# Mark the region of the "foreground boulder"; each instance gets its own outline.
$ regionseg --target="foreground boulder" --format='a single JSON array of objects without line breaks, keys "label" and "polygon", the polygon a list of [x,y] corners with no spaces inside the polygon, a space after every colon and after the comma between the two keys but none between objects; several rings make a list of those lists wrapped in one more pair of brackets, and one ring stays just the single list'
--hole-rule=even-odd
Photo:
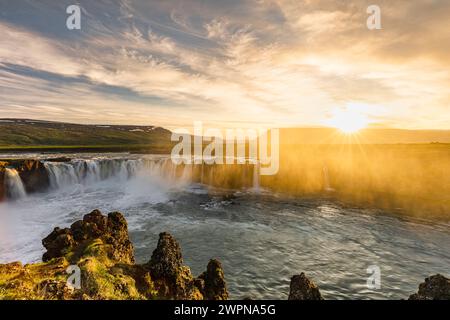
[{"label": "foreground boulder", "polygon": [[[16,262],[0,266],[0,299],[144,299],[226,299],[228,295],[221,266],[218,261],[211,260],[206,271],[198,278],[193,277],[189,268],[183,265],[181,249],[177,241],[169,233],[161,233],[160,238],[149,262],[143,265],[135,264],[132,245],[129,239],[126,220],[121,213],[113,212],[104,217],[99,210],[95,210],[67,229],[56,228],[42,241],[46,250],[43,257],[44,263],[25,265]],[[80,288],[68,283],[68,271],[79,270]]]},{"label": "foreground boulder", "polygon": [[419,289],[417,293],[413,294],[409,297],[409,300],[450,300],[450,279],[447,278],[439,274],[436,274],[425,279],[425,281],[419,285]]},{"label": "foreground boulder", "polygon": [[97,239],[101,241],[109,247],[108,254],[109,258],[119,262],[130,263],[134,263],[134,255],[133,246],[128,236],[127,222],[121,213],[115,212],[109,213],[107,217],[102,215],[99,210],[96,210],[84,216],[83,220],[80,220],[72,224],[70,228],[61,229],[56,227],[51,234],[42,240],[42,244],[48,250],[44,254],[42,260],[46,262],[54,258],[66,256],[68,252],[75,251],[70,260],[76,261],[79,257],[76,253],[81,253],[84,248]]},{"label": "foreground boulder", "polygon": [[315,283],[308,279],[304,273],[299,274],[301,275],[295,275],[291,278],[290,289],[288,300],[324,300],[318,288]]}]

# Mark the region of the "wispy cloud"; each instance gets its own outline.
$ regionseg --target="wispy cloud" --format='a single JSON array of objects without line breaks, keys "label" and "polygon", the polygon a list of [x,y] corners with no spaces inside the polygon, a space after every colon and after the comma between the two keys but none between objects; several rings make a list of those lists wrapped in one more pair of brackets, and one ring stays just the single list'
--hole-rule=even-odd
[{"label": "wispy cloud", "polygon": [[190,125],[194,119],[228,126],[233,122],[240,126],[272,123],[277,126],[322,125],[334,110],[350,104],[360,105],[363,112],[380,125],[408,128],[450,128],[450,72],[450,22],[444,18],[450,14],[450,5],[446,2],[424,0],[404,3],[381,1],[383,30],[369,31],[366,27],[366,1],[301,1],[281,0],[215,1],[201,2],[192,0],[163,2],[138,0],[92,2],[83,0],[82,31],[70,31],[65,28],[65,0],[53,6],[51,1],[46,0],[31,4],[25,1],[6,2],[0,5],[0,117],[22,117],[94,123],[145,123],[168,126]]}]

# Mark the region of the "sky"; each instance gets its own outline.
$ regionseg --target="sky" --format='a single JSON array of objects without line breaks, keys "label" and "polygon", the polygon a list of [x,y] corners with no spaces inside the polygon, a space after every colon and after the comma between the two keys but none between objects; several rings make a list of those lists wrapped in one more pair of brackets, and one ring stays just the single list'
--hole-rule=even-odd
[{"label": "sky", "polygon": [[[281,127],[324,126],[347,115],[346,110],[365,118],[370,127],[417,129],[450,129],[450,0],[385,1],[270,0],[100,0],[96,1],[52,0],[0,0],[0,118],[26,118],[96,124],[132,124],[157,125],[169,128],[192,126],[194,121],[202,121],[207,125],[221,127],[243,127],[276,126]],[[69,30],[66,26],[66,7],[77,3],[81,8],[81,30]],[[377,4],[381,10],[381,30],[367,29],[367,6]]]}]

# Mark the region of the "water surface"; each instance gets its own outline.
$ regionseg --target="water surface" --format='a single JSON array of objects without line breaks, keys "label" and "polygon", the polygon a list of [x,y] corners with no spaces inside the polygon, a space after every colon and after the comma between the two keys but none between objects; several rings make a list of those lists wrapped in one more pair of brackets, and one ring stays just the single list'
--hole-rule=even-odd
[{"label": "water surface", "polygon": [[[184,179],[172,179],[168,167],[161,163],[152,167],[134,167],[134,163],[116,166],[113,173],[105,179],[93,178],[76,181],[64,180],[64,184],[47,193],[28,196],[15,202],[0,204],[0,264],[17,260],[24,262],[39,261],[44,251],[40,241],[56,226],[65,227],[97,207],[103,212],[122,211],[127,219],[138,262],[146,262],[154,249],[160,232],[166,231],[174,235],[181,245],[185,262],[196,276],[204,271],[210,258],[218,258],[223,264],[231,298],[251,297],[255,299],[286,299],[289,289],[289,282],[292,275],[304,272],[318,284],[325,298],[344,299],[401,299],[416,291],[419,283],[427,276],[437,273],[448,275],[450,271],[450,233],[448,224],[401,218],[375,210],[348,207],[325,198],[291,198],[264,190],[219,190]],[[381,290],[367,289],[367,267],[377,265],[381,270]],[[98,157],[91,156],[89,160],[98,161]],[[123,170],[132,174],[127,176]]]}]

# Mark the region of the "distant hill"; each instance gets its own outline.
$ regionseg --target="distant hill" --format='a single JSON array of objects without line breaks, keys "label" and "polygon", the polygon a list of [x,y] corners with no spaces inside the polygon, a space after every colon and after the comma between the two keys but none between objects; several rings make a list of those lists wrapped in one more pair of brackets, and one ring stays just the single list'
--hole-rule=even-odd
[{"label": "distant hill", "polygon": [[114,125],[86,125],[38,120],[24,119],[0,119],[0,148],[4,149],[13,148],[40,147],[51,148],[66,147],[70,146],[75,147],[110,147],[127,146],[131,147],[146,146],[162,147],[170,144],[170,138],[171,132],[163,128],[152,126]]},{"label": "distant hill", "polygon": [[[169,153],[174,143],[170,141],[171,132],[164,128],[153,126],[113,125],[87,125],[27,119],[0,119],[0,150],[12,150],[35,149],[51,150],[68,149],[74,150],[97,149],[116,151],[136,151]],[[392,129],[364,129],[354,135],[346,135],[334,128],[284,128],[279,131],[282,145],[305,144],[334,144],[351,143],[374,144],[425,143],[450,143],[450,130],[414,130]]]}]

